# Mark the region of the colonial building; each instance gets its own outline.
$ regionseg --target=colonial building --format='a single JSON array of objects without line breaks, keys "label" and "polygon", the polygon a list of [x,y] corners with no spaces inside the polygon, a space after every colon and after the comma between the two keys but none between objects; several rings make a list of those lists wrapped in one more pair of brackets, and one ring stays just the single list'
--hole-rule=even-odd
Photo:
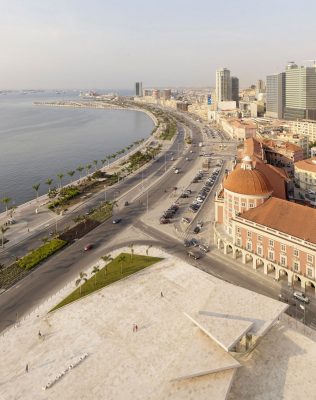
[{"label": "colonial building", "polygon": [[[231,253],[234,258],[240,257],[244,264],[250,263],[254,269],[262,268],[264,274],[273,274],[275,279],[287,279],[289,285],[299,285],[302,289],[309,288],[315,291],[316,245],[316,209],[289,202],[281,196],[275,197],[274,189],[279,184],[269,180],[267,172],[271,166],[258,162],[247,155],[224,180],[222,189],[216,194],[215,207],[214,239],[218,248],[223,250],[225,254]],[[283,181],[280,175],[279,183]],[[263,164],[267,167],[260,169]]]}]

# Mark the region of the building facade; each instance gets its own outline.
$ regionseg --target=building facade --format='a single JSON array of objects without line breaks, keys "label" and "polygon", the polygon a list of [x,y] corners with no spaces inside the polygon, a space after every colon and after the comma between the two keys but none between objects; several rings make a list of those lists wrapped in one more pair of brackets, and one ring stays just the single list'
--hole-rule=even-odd
[{"label": "building facade", "polygon": [[236,77],[231,77],[231,100],[236,102],[237,108],[239,105],[239,79]]},{"label": "building facade", "polygon": [[285,73],[276,74],[267,76],[266,95],[266,116],[272,118],[282,119],[284,117],[285,97]]},{"label": "building facade", "polygon": [[315,228],[316,210],[312,208],[299,205],[280,198],[274,197],[274,189],[265,173],[259,170],[251,158],[246,156],[224,180],[222,189],[216,194],[215,205],[214,240],[219,249],[236,259],[240,258],[243,264],[248,264],[254,269],[261,269],[265,275],[271,274],[276,280],[285,279],[290,285],[315,292],[316,244],[316,232]]},{"label": "building facade", "polygon": [[232,100],[232,92],[231,83],[230,70],[229,70],[225,68],[221,68],[223,69],[218,69],[216,72],[216,94],[217,102],[224,101],[228,101]]},{"label": "building facade", "polygon": [[287,66],[286,73],[285,107],[284,118],[288,120],[307,119],[316,120],[316,65],[312,67],[300,66],[292,63]]},{"label": "building facade", "polygon": [[[302,189],[307,191],[311,191],[316,193],[316,157],[312,157],[312,158],[300,161],[295,163],[295,183]],[[316,225],[315,228],[316,231]]]},{"label": "building facade", "polygon": [[309,142],[316,142],[316,121],[308,120],[298,120],[294,121],[289,121],[289,124],[293,132],[298,134],[300,135],[304,135],[308,138]]},{"label": "building facade", "polygon": [[143,95],[142,82],[136,82],[135,85],[135,93],[137,97],[142,97]]}]

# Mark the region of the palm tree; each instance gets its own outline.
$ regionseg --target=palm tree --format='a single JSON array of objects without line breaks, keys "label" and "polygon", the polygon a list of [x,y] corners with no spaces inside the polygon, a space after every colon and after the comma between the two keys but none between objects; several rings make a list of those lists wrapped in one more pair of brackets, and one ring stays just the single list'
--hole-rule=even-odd
[{"label": "palm tree", "polygon": [[62,189],[62,180],[64,176],[64,174],[62,173],[58,173],[60,174],[57,174],[58,179],[59,177],[60,183],[60,189]]},{"label": "palm tree", "polygon": [[131,261],[133,258],[134,250],[133,246],[135,245],[132,243],[131,242],[128,246],[131,250]]},{"label": "palm tree", "polygon": [[95,285],[96,287],[97,274],[100,270],[101,269],[97,266],[94,266],[92,272],[91,270],[91,275],[94,275],[95,279]]},{"label": "palm tree", "polygon": [[123,263],[126,259],[126,256],[124,255],[120,255],[119,259],[118,257],[118,262],[122,263],[121,264],[121,276],[123,272]]},{"label": "palm tree", "polygon": [[98,160],[93,160],[93,163],[95,167],[95,171],[97,171]]},{"label": "palm tree", "polygon": [[102,166],[104,167],[104,166],[106,162],[107,158],[103,159],[101,159]]},{"label": "palm tree", "polygon": [[49,190],[48,191],[50,192],[51,187],[53,180],[54,179],[48,178],[45,182],[46,185],[47,183]]},{"label": "palm tree", "polygon": [[118,202],[115,200],[114,199],[111,203],[112,209],[112,217],[114,214],[114,207],[118,207]]},{"label": "palm tree", "polygon": [[79,297],[81,297],[81,293],[82,287],[81,283],[83,282],[87,282],[87,277],[86,279],[87,274],[83,272],[80,272],[79,277],[76,281],[76,283],[75,281],[76,286],[80,285],[79,288]]},{"label": "palm tree", "polygon": [[2,240],[2,249],[4,246],[4,234],[9,228],[10,227],[1,226],[0,229]]},{"label": "palm tree", "polygon": [[6,211],[7,214],[8,210],[8,204],[13,200],[9,197],[5,197],[1,199],[0,202],[5,205]]},{"label": "palm tree", "polygon": [[35,184],[31,187],[36,191],[36,197],[37,195],[36,200],[37,202],[38,200],[38,193],[40,185],[40,182],[39,184]]},{"label": "palm tree", "polygon": [[91,164],[87,164],[85,168],[86,168],[86,172],[88,176],[89,174],[92,166],[91,165]]},{"label": "palm tree", "polygon": [[83,170],[84,170],[84,167],[83,166],[79,166],[78,168],[77,166],[77,171],[78,171],[80,175],[80,179],[81,179],[81,175]]},{"label": "palm tree", "polygon": [[101,258],[105,263],[104,269],[105,271],[105,275],[106,277],[108,263],[111,261],[113,261],[113,257],[112,259],[111,255],[104,255],[106,256],[102,256]]},{"label": "palm tree", "polygon": [[9,211],[9,214],[10,218],[13,218],[13,215],[17,208],[17,206],[11,206],[8,211]]},{"label": "palm tree", "polygon": [[75,173],[75,171],[71,170],[67,172],[67,173],[71,179],[71,184],[73,181],[73,177]]},{"label": "palm tree", "polygon": [[149,245],[146,250],[146,253],[147,257],[150,249],[151,247],[152,249],[152,245]]}]

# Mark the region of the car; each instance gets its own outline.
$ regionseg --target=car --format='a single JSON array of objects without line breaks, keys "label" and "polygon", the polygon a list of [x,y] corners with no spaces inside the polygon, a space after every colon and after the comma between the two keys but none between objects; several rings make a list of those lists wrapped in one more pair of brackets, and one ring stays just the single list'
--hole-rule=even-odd
[{"label": "car", "polygon": [[184,246],[186,247],[190,247],[192,243],[191,242],[190,240],[186,240],[185,238],[184,242]]},{"label": "car", "polygon": [[167,224],[171,223],[170,219],[166,218],[162,218],[164,217],[160,218],[160,224]]},{"label": "car", "polygon": [[91,244],[87,244],[84,248],[84,251],[88,251],[92,249],[93,248],[93,244],[89,243]]},{"label": "car", "polygon": [[186,217],[182,217],[182,221],[186,223],[190,223],[191,220],[190,219]]},{"label": "car", "polygon": [[201,228],[202,228],[204,224],[203,221],[198,221],[197,224],[198,227]]},{"label": "car", "polygon": [[198,240],[194,238],[191,239],[191,244],[195,247],[197,247],[199,244]]},{"label": "car", "polygon": [[300,301],[301,301],[307,304],[311,301],[310,300],[305,294],[301,292],[296,291],[293,293],[293,297]]},{"label": "car", "polygon": [[203,251],[205,253],[207,253],[209,250],[208,246],[201,244],[199,245],[199,249]]},{"label": "car", "polygon": [[188,256],[194,258],[196,260],[200,258],[201,257],[200,253],[193,251],[188,251],[187,254]]},{"label": "car", "polygon": [[13,219],[9,219],[8,222],[9,225],[13,225],[17,222]]},{"label": "car", "polygon": [[201,231],[201,228],[197,226],[196,226],[193,231],[196,235],[197,234]]},{"label": "car", "polygon": [[186,193],[182,193],[180,196],[180,198],[187,198],[190,196]]},{"label": "car", "polygon": [[113,224],[117,224],[121,222],[121,219],[119,218],[117,218],[112,221]]},{"label": "car", "polygon": [[190,160],[187,156],[185,160],[188,161]]},{"label": "car", "polygon": [[125,201],[124,206],[128,206],[129,204],[129,202],[127,201]]},{"label": "car", "polygon": [[196,202],[203,203],[204,200],[200,197],[199,196],[196,200],[198,201]]}]

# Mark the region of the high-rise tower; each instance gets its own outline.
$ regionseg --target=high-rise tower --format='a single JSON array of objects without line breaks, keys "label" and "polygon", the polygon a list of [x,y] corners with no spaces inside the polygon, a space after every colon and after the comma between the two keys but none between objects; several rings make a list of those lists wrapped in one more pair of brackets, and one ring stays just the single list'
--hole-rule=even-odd
[{"label": "high-rise tower", "polygon": [[137,97],[141,97],[143,96],[142,83],[143,82],[136,82],[135,85],[135,93]]},{"label": "high-rise tower", "polygon": [[221,68],[216,71],[216,97],[218,102],[225,101],[230,101],[232,98],[231,81],[230,74],[230,70],[229,70],[225,68]]}]

